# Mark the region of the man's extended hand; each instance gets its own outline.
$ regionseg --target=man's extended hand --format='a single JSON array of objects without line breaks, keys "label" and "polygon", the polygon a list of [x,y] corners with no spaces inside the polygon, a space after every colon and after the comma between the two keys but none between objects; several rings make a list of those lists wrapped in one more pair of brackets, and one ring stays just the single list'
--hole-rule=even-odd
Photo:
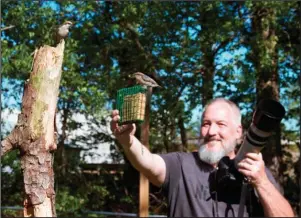
[{"label": "man's extended hand", "polygon": [[134,136],[136,129],[136,125],[134,124],[128,124],[120,126],[118,124],[119,119],[120,121],[119,111],[117,110],[113,110],[111,114],[112,119],[111,122],[111,130],[115,136],[119,143],[125,146],[129,146],[131,145],[133,141],[133,137],[131,136]]},{"label": "man's extended hand", "polygon": [[256,187],[260,187],[259,186],[264,184],[269,181],[265,171],[265,166],[264,162],[262,158],[262,154],[260,152],[259,154],[255,153],[246,153],[245,158],[241,160],[238,164],[238,171],[240,172],[248,178],[251,183],[252,184]]}]

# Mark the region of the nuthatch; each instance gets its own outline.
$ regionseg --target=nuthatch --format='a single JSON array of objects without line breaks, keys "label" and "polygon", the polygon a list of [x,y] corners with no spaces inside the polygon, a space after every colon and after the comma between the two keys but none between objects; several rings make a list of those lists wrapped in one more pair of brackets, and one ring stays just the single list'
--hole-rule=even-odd
[{"label": "nuthatch", "polygon": [[63,39],[67,37],[69,32],[69,28],[74,24],[70,21],[65,21],[62,25],[58,27],[56,34],[56,43],[58,43]]},{"label": "nuthatch", "polygon": [[137,72],[133,74],[132,77],[135,77],[136,81],[141,85],[148,87],[162,87],[158,85],[153,79],[146,75],[140,72]]}]

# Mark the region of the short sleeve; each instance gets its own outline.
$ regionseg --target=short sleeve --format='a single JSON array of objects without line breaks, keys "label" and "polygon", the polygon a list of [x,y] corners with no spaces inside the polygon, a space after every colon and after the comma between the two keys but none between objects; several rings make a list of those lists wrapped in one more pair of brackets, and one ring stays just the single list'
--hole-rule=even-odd
[{"label": "short sleeve", "polygon": [[161,154],[160,154],[166,165],[166,174],[165,179],[162,185],[162,189],[166,192],[169,193],[169,191],[173,189],[176,185],[177,184],[180,177],[181,171],[181,164],[180,153],[178,152],[171,152],[173,153]]}]

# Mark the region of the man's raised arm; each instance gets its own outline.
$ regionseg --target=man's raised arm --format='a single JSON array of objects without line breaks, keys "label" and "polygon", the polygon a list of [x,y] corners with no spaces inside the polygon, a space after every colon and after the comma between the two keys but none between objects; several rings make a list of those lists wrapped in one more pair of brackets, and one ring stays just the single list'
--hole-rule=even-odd
[{"label": "man's raised arm", "polygon": [[160,156],[156,154],[152,154],[134,135],[136,130],[135,124],[128,124],[120,126],[118,125],[118,121],[120,118],[118,110],[113,110],[112,113],[111,129],[114,135],[123,148],[127,158],[136,169],[147,177],[151,183],[157,186],[161,186],[164,182],[166,171],[166,166],[164,160]]}]

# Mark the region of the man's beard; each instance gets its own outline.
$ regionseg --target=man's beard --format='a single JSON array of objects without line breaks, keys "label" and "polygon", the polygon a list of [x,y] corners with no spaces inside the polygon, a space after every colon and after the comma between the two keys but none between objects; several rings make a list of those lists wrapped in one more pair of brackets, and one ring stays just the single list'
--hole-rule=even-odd
[{"label": "man's beard", "polygon": [[212,150],[208,149],[208,143],[213,143],[212,141],[210,142],[204,143],[203,141],[202,144],[200,146],[198,153],[201,160],[211,165],[212,164],[217,164],[220,160],[222,158],[225,156],[226,156],[235,149],[236,145],[236,140],[231,142],[230,142],[227,144],[223,143],[223,141],[218,141],[222,144],[221,145],[219,150]]}]

